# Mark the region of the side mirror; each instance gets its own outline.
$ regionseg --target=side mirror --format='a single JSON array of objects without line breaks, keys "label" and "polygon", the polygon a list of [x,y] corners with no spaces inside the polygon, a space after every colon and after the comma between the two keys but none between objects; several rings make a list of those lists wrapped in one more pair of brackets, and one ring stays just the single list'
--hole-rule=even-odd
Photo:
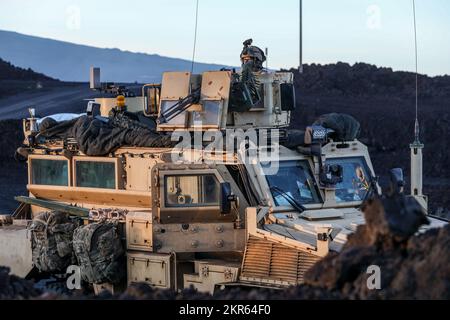
[{"label": "side mirror", "polygon": [[404,190],[405,184],[403,169],[399,168],[395,168],[390,170],[390,183],[391,189],[394,194],[402,194]]},{"label": "side mirror", "polygon": [[236,196],[232,194],[231,186],[229,182],[224,182],[220,184],[220,206],[221,214],[224,215],[229,215],[231,212],[231,206],[233,202],[236,204],[238,200]]},{"label": "side mirror", "polygon": [[159,105],[160,101],[161,89],[161,85],[145,85],[142,89],[142,94],[144,98],[144,106],[143,110],[145,115],[148,117],[157,117],[158,115],[160,106]]}]

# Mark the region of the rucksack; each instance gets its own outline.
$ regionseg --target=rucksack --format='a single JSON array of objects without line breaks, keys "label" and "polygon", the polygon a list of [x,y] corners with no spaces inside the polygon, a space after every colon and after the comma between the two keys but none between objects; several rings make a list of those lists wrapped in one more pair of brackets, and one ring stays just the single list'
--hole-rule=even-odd
[{"label": "rucksack", "polygon": [[335,141],[352,141],[358,138],[360,134],[361,127],[359,122],[353,117],[349,115],[345,114],[332,113],[320,116],[318,120],[313,124],[322,126],[326,128],[334,130],[334,132],[329,136]]},{"label": "rucksack", "polygon": [[35,217],[29,227],[29,231],[31,231],[32,247],[32,260],[35,267],[41,272],[48,272],[53,273],[60,272],[65,273],[68,266],[72,264],[73,260],[72,247],[72,239],[73,233],[77,226],[77,224],[69,219],[68,214],[56,211],[42,213]]},{"label": "rucksack", "polygon": [[73,248],[81,270],[81,276],[84,281],[93,284],[109,283],[114,284],[119,283],[123,278],[126,272],[123,246],[119,235],[117,223],[107,222],[100,222],[82,226],[76,229],[73,236]]}]

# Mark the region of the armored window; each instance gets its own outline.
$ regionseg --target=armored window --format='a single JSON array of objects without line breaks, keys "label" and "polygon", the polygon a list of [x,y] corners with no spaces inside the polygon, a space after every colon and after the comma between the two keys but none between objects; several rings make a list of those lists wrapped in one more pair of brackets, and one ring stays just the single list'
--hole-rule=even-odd
[{"label": "armored window", "polygon": [[31,175],[30,180],[32,184],[38,185],[57,186],[69,186],[69,166],[67,160],[61,160],[33,159],[32,157],[30,165],[31,169],[30,171]]},{"label": "armored window", "polygon": [[92,188],[111,189],[116,189],[116,162],[84,161],[77,160],[75,163],[75,181],[76,187]]},{"label": "armored window", "polygon": [[369,169],[365,160],[363,157],[355,157],[351,158],[343,158],[327,159],[327,164],[332,165],[340,165],[343,169],[343,182],[336,185],[336,203],[355,202],[360,202],[364,200],[370,188],[371,181],[371,177]]},{"label": "armored window", "polygon": [[319,193],[308,162],[304,161],[293,160],[291,161],[272,162],[268,164],[262,164],[263,170],[272,193],[274,200],[276,206],[291,206],[289,200],[294,199],[301,204],[313,204],[320,203]]},{"label": "armored window", "polygon": [[164,180],[165,186],[165,201],[166,207],[194,207],[219,206],[220,187],[219,183],[215,175],[210,174],[208,175],[188,175],[166,176]]}]

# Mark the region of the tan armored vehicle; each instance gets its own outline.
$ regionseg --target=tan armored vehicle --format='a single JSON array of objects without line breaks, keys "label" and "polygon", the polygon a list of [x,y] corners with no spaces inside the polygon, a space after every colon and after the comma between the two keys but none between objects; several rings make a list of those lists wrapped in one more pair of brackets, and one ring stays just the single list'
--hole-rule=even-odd
[{"label": "tan armored vehicle", "polygon": [[[87,114],[56,125],[59,116],[54,116],[52,129],[71,126],[71,135],[49,134],[42,128],[45,122],[32,116],[24,121],[25,145],[20,151],[28,162],[28,197],[17,197],[21,204],[13,216],[14,222],[0,227],[0,265],[10,266],[13,273],[22,276],[36,275],[36,261],[30,228],[31,220],[42,217],[42,212],[58,211],[78,222],[77,229],[90,225],[114,222],[123,247],[124,280],[120,283],[93,283],[96,290],[104,286],[115,290],[127,284],[142,282],[158,288],[178,290],[192,286],[201,291],[210,292],[228,285],[253,286],[279,288],[302,283],[304,274],[312,265],[331,251],[339,251],[346,239],[364,220],[360,207],[365,199],[380,192],[375,173],[367,148],[351,134],[344,140],[345,134],[322,124],[309,127],[303,132],[288,131],[292,112],[296,106],[292,74],[287,72],[271,72],[252,67],[249,80],[230,70],[206,72],[200,75],[183,72],[164,73],[161,85],[147,85],[142,88],[142,96],[126,98],[103,98],[89,103]],[[427,203],[421,187],[421,146],[416,144],[413,148],[413,165],[418,169],[413,174],[413,195],[426,211]],[[74,239],[75,265],[85,261],[78,256],[81,249]],[[335,115],[335,120],[348,121],[348,117]],[[432,227],[439,226],[440,221],[432,219]],[[101,238],[92,237],[90,247]],[[397,180],[401,188],[402,179]]]}]

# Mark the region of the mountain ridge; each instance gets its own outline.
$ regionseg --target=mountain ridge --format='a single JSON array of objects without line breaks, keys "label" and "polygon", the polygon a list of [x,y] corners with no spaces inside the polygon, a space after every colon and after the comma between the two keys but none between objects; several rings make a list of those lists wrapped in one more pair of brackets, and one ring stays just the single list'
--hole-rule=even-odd
[{"label": "mountain ridge", "polygon": [[[191,61],[183,59],[161,56],[162,55],[128,51],[115,48],[99,48],[92,46],[26,35],[11,31],[0,30],[0,52],[0,57],[22,68],[29,68],[64,81],[89,81],[89,67],[94,66],[102,68],[102,81],[121,82],[155,82],[159,81],[163,72],[168,71],[186,71],[191,69]],[[227,66],[218,64],[196,63],[195,68],[196,72],[201,72],[209,70],[217,70]]]}]

